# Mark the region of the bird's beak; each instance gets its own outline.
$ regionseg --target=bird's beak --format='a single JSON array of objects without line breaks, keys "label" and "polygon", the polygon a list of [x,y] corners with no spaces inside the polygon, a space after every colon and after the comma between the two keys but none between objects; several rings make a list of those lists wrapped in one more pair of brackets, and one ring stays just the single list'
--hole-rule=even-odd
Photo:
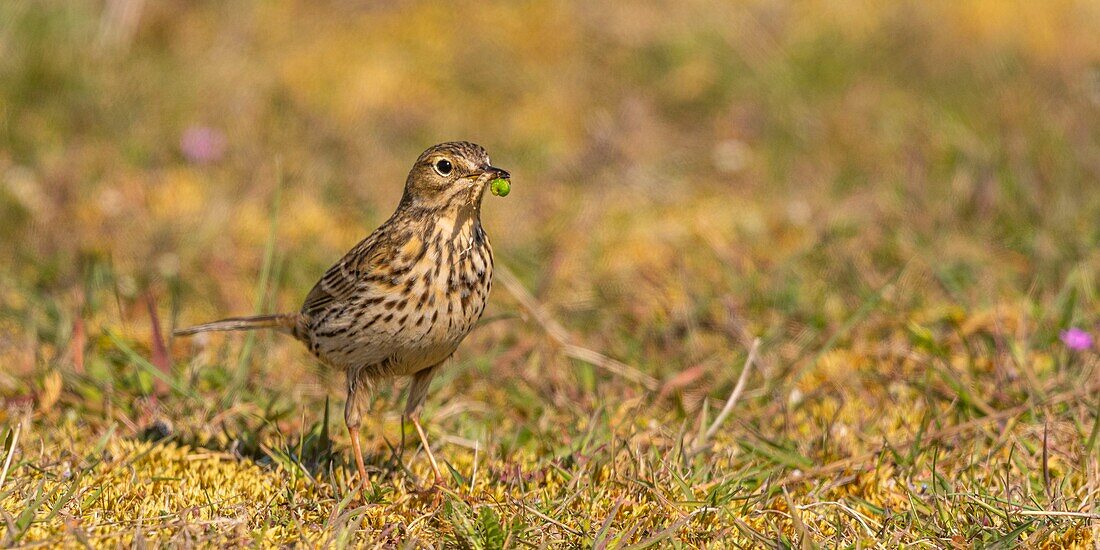
[{"label": "bird's beak", "polygon": [[510,173],[503,169],[491,166],[485,166],[482,170],[482,174],[488,175],[487,181],[491,181],[495,179],[510,179]]}]

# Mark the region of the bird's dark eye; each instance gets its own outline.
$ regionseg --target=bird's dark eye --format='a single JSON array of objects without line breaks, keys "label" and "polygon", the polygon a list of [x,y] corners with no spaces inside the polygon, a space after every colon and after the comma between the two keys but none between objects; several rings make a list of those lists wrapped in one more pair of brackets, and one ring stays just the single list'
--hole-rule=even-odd
[{"label": "bird's dark eye", "polygon": [[440,175],[445,176],[449,175],[452,171],[453,167],[451,162],[445,159],[440,159],[435,163],[434,168]]}]

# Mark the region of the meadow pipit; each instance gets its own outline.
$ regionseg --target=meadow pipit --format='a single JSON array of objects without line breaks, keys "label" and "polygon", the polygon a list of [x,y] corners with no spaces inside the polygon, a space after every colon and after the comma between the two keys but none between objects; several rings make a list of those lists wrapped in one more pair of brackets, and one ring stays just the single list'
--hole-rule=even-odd
[{"label": "meadow pipit", "polygon": [[433,376],[468,334],[484,310],[491,285],[493,266],[492,248],[480,221],[481,201],[490,181],[510,178],[509,172],[492,166],[484,148],[468,142],[448,142],[431,147],[418,157],[406,180],[403,197],[393,215],[324,274],[298,312],[226,319],[175,331],[179,337],[204,332],[271,328],[287,333],[302,341],[323,364],[346,372],[347,392],[345,415],[361,483],[367,480],[359,438],[361,410],[369,396],[371,383],[381,377],[412,376],[405,413],[411,419],[428,456],[437,484],[442,477],[418,417]]}]

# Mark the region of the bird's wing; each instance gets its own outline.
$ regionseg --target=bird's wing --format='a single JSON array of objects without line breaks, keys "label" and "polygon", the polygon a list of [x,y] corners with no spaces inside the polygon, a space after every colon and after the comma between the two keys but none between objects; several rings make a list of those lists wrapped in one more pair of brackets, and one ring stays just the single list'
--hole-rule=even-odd
[{"label": "bird's wing", "polygon": [[308,318],[312,318],[333,304],[346,301],[361,287],[365,280],[364,275],[372,271],[372,267],[381,261],[382,251],[381,241],[385,240],[381,231],[375,231],[351,250],[327,271],[315,285],[307,296],[301,310]]}]

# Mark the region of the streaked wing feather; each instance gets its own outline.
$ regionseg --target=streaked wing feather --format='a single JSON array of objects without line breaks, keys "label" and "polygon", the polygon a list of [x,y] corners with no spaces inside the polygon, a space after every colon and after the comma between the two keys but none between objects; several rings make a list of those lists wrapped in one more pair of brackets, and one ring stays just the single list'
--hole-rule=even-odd
[{"label": "streaked wing feather", "polygon": [[362,284],[363,274],[369,271],[369,266],[378,260],[378,245],[380,232],[376,231],[358,244],[327,271],[308,294],[301,310],[303,314],[312,317],[332,304],[341,302],[351,297]]}]

